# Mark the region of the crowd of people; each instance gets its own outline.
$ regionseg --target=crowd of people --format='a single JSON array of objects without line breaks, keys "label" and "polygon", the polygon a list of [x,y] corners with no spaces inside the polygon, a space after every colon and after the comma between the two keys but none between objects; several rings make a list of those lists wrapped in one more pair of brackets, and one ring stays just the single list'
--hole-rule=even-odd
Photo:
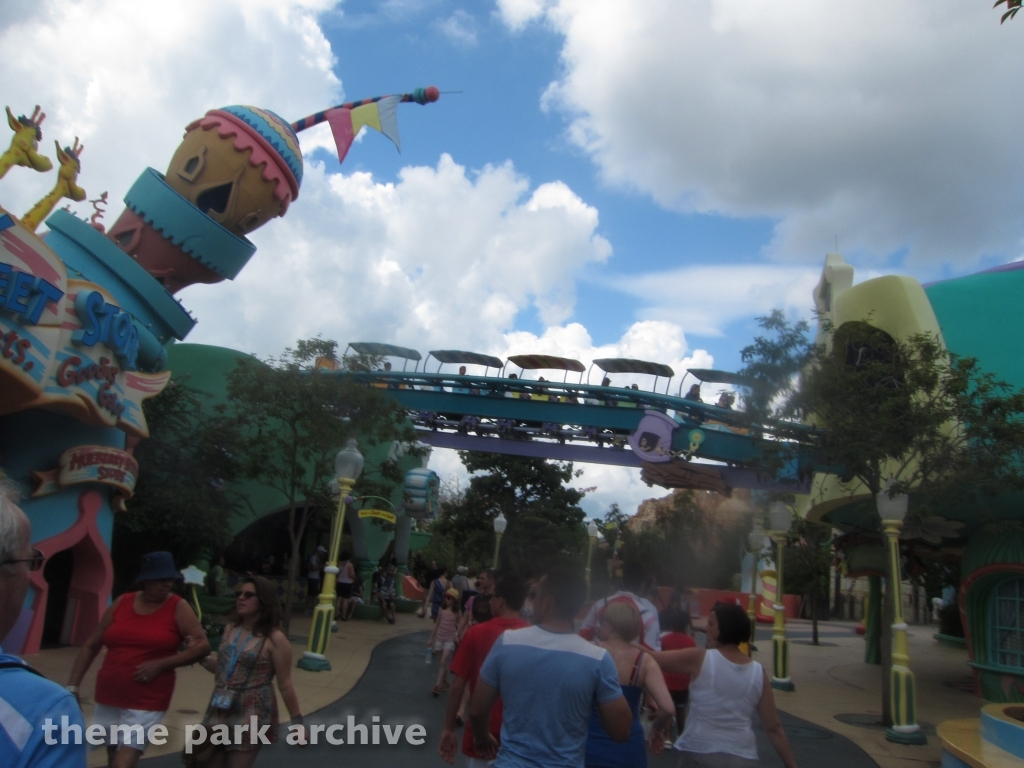
[{"label": "crowd of people", "polygon": [[[753,631],[747,613],[735,604],[717,604],[706,622],[706,648],[697,647],[689,614],[676,603],[660,613],[647,597],[643,567],[628,563],[622,568],[622,589],[594,603],[579,622],[587,587],[580,572],[558,567],[532,584],[511,573],[481,572],[459,612],[458,590],[439,571],[424,606],[432,606],[434,593],[442,595],[437,611],[424,611],[436,619],[428,646],[441,657],[433,694],[448,691],[444,725],[438,747],[440,756],[451,765],[459,748],[458,728],[464,727],[461,746],[468,768],[536,768],[554,766],[597,768],[644,768],[649,753],[659,754],[668,746],[679,752],[679,768],[744,768],[758,764],[753,726],[755,713],[786,768],[796,765],[777,713],[766,671],[744,651]],[[532,607],[526,611],[526,601],[532,593]],[[461,612],[453,641],[452,627]]]},{"label": "crowd of people", "polygon": [[[758,764],[754,716],[787,768],[796,765],[777,712],[767,672],[743,650],[751,638],[751,622],[739,605],[717,604],[706,620],[706,648],[697,647],[687,612],[675,604],[660,614],[645,596],[644,570],[635,563],[624,563],[621,589],[584,610],[588,590],[580,570],[557,566],[535,581],[485,568],[473,579],[460,567],[450,581],[444,568],[436,569],[424,600],[422,616],[433,619],[427,654],[439,658],[432,694],[448,693],[438,753],[451,764],[460,746],[470,768],[644,768],[648,755],[675,748],[681,768],[743,768]],[[302,711],[292,681],[292,646],[282,631],[282,611],[274,582],[252,573],[236,584],[235,603],[215,654],[189,602],[174,593],[181,576],[168,552],[155,552],[143,557],[135,590],[117,597],[80,651],[64,687],[43,678],[17,657],[0,654],[0,766],[86,766],[86,748],[80,739],[48,741],[45,719],[84,731],[78,687],[103,648],[107,651],[97,675],[92,724],[102,726],[110,767],[133,768],[145,752],[153,729],[165,717],[174,689],[176,668],[197,662],[214,675],[203,725],[237,733],[243,725],[262,735],[245,743],[204,743],[185,762],[194,768],[249,768],[257,758],[261,744],[278,740],[277,688],[293,723],[304,729]],[[44,557],[31,547],[30,522],[17,505],[13,488],[0,482],[0,637],[5,636],[17,620],[29,583],[29,572],[41,568]],[[393,560],[380,570],[376,590],[393,614],[397,569]],[[140,727],[134,732],[109,728],[114,724]]]}]

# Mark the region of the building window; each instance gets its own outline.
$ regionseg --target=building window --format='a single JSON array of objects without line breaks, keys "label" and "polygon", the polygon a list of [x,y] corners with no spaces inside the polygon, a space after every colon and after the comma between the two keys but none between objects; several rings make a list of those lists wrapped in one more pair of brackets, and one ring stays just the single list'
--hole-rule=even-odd
[{"label": "building window", "polygon": [[993,659],[999,666],[1024,668],[1024,578],[1015,578],[1000,583],[996,589],[992,631],[992,649]]}]

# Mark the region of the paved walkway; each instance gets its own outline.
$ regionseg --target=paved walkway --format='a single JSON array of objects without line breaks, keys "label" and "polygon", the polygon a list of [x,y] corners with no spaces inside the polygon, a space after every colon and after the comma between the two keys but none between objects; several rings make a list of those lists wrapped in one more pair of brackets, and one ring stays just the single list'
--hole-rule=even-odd
[{"label": "paved walkway", "polygon": [[[982,701],[974,695],[965,651],[939,646],[932,638],[932,627],[910,627],[911,664],[917,677],[919,718],[929,739],[926,747],[904,747],[887,742],[878,721],[881,710],[881,668],[863,663],[863,639],[854,633],[852,623],[824,622],[820,625],[821,646],[810,646],[810,622],[790,622],[792,676],[798,690],[775,695],[803,767],[823,765],[834,768],[877,764],[881,768],[902,768],[906,766],[940,766],[940,751],[933,727],[944,720],[977,717]],[[314,674],[295,669],[293,677],[304,711],[311,714],[308,723],[345,722],[349,713],[368,724],[375,713],[385,722],[419,722],[428,729],[424,747],[371,747],[275,748],[260,756],[257,766],[294,765],[328,756],[324,748],[361,765],[444,765],[435,753],[444,702],[429,695],[436,666],[424,664],[426,621],[407,614],[399,615],[397,625],[364,621],[343,623],[328,652],[334,671]],[[146,766],[179,765],[184,723],[199,722],[209,700],[213,677],[197,666],[180,670],[174,697],[165,721],[172,733],[167,747],[151,749],[147,756]],[[50,678],[63,683],[78,651],[74,647],[40,653],[26,659]],[[309,619],[295,617],[292,630],[296,659],[304,648]],[[97,660],[82,686],[87,722],[90,716],[95,674],[102,659]],[[770,661],[770,628],[759,627],[757,661]],[[761,749],[763,765],[777,765],[773,751],[766,743]],[[674,763],[668,756],[650,761],[655,768],[666,768]],[[89,765],[95,768],[106,763],[99,750],[91,755]]]},{"label": "paved walkway", "polygon": [[[345,768],[364,768],[401,765],[405,768],[441,768],[445,765],[435,750],[443,722],[445,698],[432,698],[430,691],[437,671],[436,662],[428,666],[424,661],[427,633],[419,632],[384,641],[376,648],[366,672],[353,689],[341,699],[306,717],[307,724],[346,724],[350,715],[358,722],[370,724],[373,715],[379,715],[382,723],[410,725],[417,722],[425,727],[428,736],[423,746],[411,746],[402,739],[402,745],[331,746],[326,743],[300,748],[279,743],[262,751],[256,763],[260,768],[279,766],[320,768],[329,761],[344,760]],[[784,722],[800,766],[827,766],[831,768],[874,768],[875,763],[852,741],[799,718],[784,713]],[[782,766],[759,728],[757,733],[762,766]],[[169,768],[180,765],[180,758],[175,754],[144,762],[145,768]],[[671,768],[678,760],[669,752],[650,760],[651,768]],[[460,754],[456,767],[466,764]]]}]

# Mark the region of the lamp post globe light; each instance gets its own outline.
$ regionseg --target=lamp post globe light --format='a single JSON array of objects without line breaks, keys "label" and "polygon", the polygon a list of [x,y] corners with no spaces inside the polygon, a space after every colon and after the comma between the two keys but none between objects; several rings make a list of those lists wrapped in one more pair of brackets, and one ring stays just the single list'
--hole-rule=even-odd
[{"label": "lamp post globe light", "polygon": [[789,648],[785,625],[783,579],[784,569],[783,562],[785,542],[792,525],[792,516],[787,506],[781,502],[774,502],[769,509],[769,516],[771,528],[769,535],[776,545],[776,568],[777,572],[776,599],[774,607],[773,639],[773,672],[771,684],[774,689],[792,691],[796,689],[789,677]]},{"label": "lamp post globe light", "polygon": [[755,525],[748,537],[748,542],[752,556],[752,568],[750,590],[748,601],[748,614],[751,624],[751,637],[749,645],[751,652],[757,649],[755,644],[756,634],[757,592],[757,585],[759,557],[761,551],[765,545],[765,534],[759,523]]},{"label": "lamp post globe light", "polygon": [[364,459],[358,448],[357,441],[352,437],[335,458],[335,480],[330,483],[331,493],[338,492],[338,505],[332,523],[330,544],[322,589],[313,616],[307,648],[298,664],[298,668],[310,671],[330,671],[332,666],[325,656],[329,643],[334,614],[336,578],[339,571],[337,565],[344,524],[347,499],[364,466]]},{"label": "lamp post globe light", "polygon": [[923,745],[927,743],[926,738],[916,720],[916,699],[914,675],[909,666],[909,653],[907,637],[908,625],[904,622],[901,591],[901,573],[899,549],[899,534],[908,510],[909,500],[906,494],[891,495],[888,486],[876,496],[876,505],[887,541],[888,557],[888,586],[892,589],[893,607],[893,617],[891,645],[890,702],[893,724],[886,732],[886,740],[909,745]]},{"label": "lamp post globe light", "polygon": [[499,559],[500,541],[507,527],[507,521],[502,512],[493,520],[495,535],[495,548],[493,562],[493,568],[497,569]]},{"label": "lamp post globe light", "polygon": [[590,596],[592,552],[598,536],[598,527],[594,520],[590,520],[586,527],[588,538],[588,549],[585,573],[585,577],[587,588],[587,600],[589,601]]}]

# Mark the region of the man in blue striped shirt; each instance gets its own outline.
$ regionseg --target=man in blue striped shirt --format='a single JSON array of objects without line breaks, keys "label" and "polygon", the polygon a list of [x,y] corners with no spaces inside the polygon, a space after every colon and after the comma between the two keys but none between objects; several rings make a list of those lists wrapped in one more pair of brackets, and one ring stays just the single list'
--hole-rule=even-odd
[{"label": "man in blue striped shirt", "polygon": [[[616,666],[609,653],[575,634],[573,621],[586,596],[586,585],[581,573],[557,567],[541,580],[533,606],[537,626],[505,631],[493,646],[481,670],[471,703],[470,714],[476,751],[494,761],[495,768],[583,768],[589,717],[595,703],[605,731],[616,741],[627,741],[632,725],[632,713],[620,686]],[[492,704],[500,694],[503,702],[503,720],[500,749],[487,727]]]},{"label": "man in blue striped shirt", "polygon": [[[4,654],[0,648],[0,766],[7,768],[86,768],[86,751],[82,713],[70,692],[37,674],[15,656]],[[7,636],[19,618],[29,584],[29,571],[41,568],[44,560],[43,555],[31,547],[31,525],[24,512],[16,505],[17,489],[0,474],[0,640]]]}]

